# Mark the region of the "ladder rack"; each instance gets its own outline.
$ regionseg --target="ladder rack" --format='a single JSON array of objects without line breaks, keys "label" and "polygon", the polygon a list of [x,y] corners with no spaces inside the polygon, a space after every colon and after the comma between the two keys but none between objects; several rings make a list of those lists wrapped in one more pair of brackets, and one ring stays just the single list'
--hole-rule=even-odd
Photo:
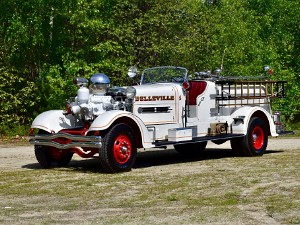
[{"label": "ladder rack", "polygon": [[253,80],[218,80],[214,82],[220,87],[219,92],[216,98],[219,106],[226,106],[249,105],[254,105],[269,104],[269,98],[285,98],[285,85],[286,81],[273,81],[267,80],[263,81]]}]

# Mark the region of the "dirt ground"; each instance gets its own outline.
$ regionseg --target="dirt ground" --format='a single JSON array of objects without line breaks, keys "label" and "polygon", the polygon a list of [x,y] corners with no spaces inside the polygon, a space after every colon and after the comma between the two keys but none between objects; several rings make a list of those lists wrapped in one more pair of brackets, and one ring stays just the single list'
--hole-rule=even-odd
[{"label": "dirt ground", "polygon": [[[131,172],[117,175],[109,175],[91,169],[98,165],[97,160],[82,159],[75,155],[70,164],[71,169],[63,170],[40,170],[40,166],[35,159],[33,145],[0,144],[0,175],[7,177],[0,177],[0,224],[7,224],[137,224],[300,224],[300,208],[299,199],[293,199],[295,195],[299,198],[300,188],[299,168],[300,154],[300,138],[270,138],[267,153],[260,160],[251,158],[234,158],[230,153],[230,145],[229,141],[219,146],[209,142],[204,156],[198,159],[182,158],[170,147],[172,151],[162,150],[140,150],[136,164]],[[29,186],[27,180],[37,184],[38,178],[21,178],[20,184],[14,183],[24,175],[31,174],[30,170],[42,176],[40,185],[46,184],[53,189],[53,196],[41,187],[39,189]],[[79,198],[81,191],[76,186],[80,187],[85,183],[85,189],[89,192],[97,191],[97,198]],[[44,200],[37,200],[38,196],[27,195],[26,190],[37,192],[41,196],[47,196]],[[285,162],[277,168],[276,163],[280,162],[281,158],[288,158]],[[14,188],[24,188],[20,192],[9,189],[8,184]],[[59,180],[57,184],[49,182],[47,178]],[[101,195],[103,189],[111,195]],[[8,178],[16,172],[16,178]],[[68,188],[74,192],[68,194]],[[37,211],[32,213],[31,207]],[[252,176],[252,171],[258,173]]]},{"label": "dirt ground", "polygon": [[[23,146],[14,146],[12,142],[11,144],[0,145],[0,170],[23,169],[30,168],[25,165],[31,165],[31,167],[39,167],[35,158],[34,153],[33,146],[29,145]],[[288,150],[293,150],[300,149],[300,138],[289,138],[285,139],[281,138],[270,138],[267,149],[272,151],[290,149]],[[217,145],[209,141],[207,147],[208,150],[223,149],[230,149],[230,144],[231,143],[227,142],[221,145]],[[78,156],[74,156],[72,160],[80,161],[87,159],[82,159]],[[147,155],[150,155],[151,153],[156,154],[159,150],[156,151],[150,150],[147,151],[152,152]],[[138,150],[141,152],[145,152],[145,150]],[[176,167],[176,165],[173,166]],[[172,167],[169,168],[172,169]]]}]

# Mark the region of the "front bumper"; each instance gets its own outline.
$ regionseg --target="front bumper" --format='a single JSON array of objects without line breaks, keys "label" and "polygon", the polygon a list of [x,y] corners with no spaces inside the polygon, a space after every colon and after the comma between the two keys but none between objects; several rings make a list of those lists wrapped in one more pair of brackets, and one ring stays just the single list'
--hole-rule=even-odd
[{"label": "front bumper", "polygon": [[99,136],[89,136],[73,135],[66,133],[58,133],[54,134],[41,134],[31,135],[29,138],[29,143],[35,145],[51,146],[60,149],[67,149],[75,147],[97,148],[101,148],[102,146],[102,138]]}]

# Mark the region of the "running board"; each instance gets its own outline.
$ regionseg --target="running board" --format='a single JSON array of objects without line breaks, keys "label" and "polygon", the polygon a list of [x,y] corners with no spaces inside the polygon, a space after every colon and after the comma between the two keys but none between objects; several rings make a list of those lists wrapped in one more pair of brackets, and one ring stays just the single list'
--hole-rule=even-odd
[{"label": "running board", "polygon": [[176,144],[176,145],[192,143],[201,142],[209,141],[220,140],[226,140],[243,137],[246,136],[243,134],[226,134],[222,135],[210,136],[198,137],[191,139],[193,140],[177,142],[173,141],[157,141],[153,143],[155,146],[156,147],[160,147],[169,145],[173,145]]}]

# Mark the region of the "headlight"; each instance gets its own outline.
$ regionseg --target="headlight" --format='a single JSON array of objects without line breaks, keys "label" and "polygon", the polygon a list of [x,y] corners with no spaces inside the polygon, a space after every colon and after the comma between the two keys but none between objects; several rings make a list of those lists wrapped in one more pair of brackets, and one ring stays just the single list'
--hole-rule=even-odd
[{"label": "headlight", "polygon": [[133,87],[127,87],[126,93],[126,97],[129,99],[134,99],[134,98],[136,94],[136,89]]}]

